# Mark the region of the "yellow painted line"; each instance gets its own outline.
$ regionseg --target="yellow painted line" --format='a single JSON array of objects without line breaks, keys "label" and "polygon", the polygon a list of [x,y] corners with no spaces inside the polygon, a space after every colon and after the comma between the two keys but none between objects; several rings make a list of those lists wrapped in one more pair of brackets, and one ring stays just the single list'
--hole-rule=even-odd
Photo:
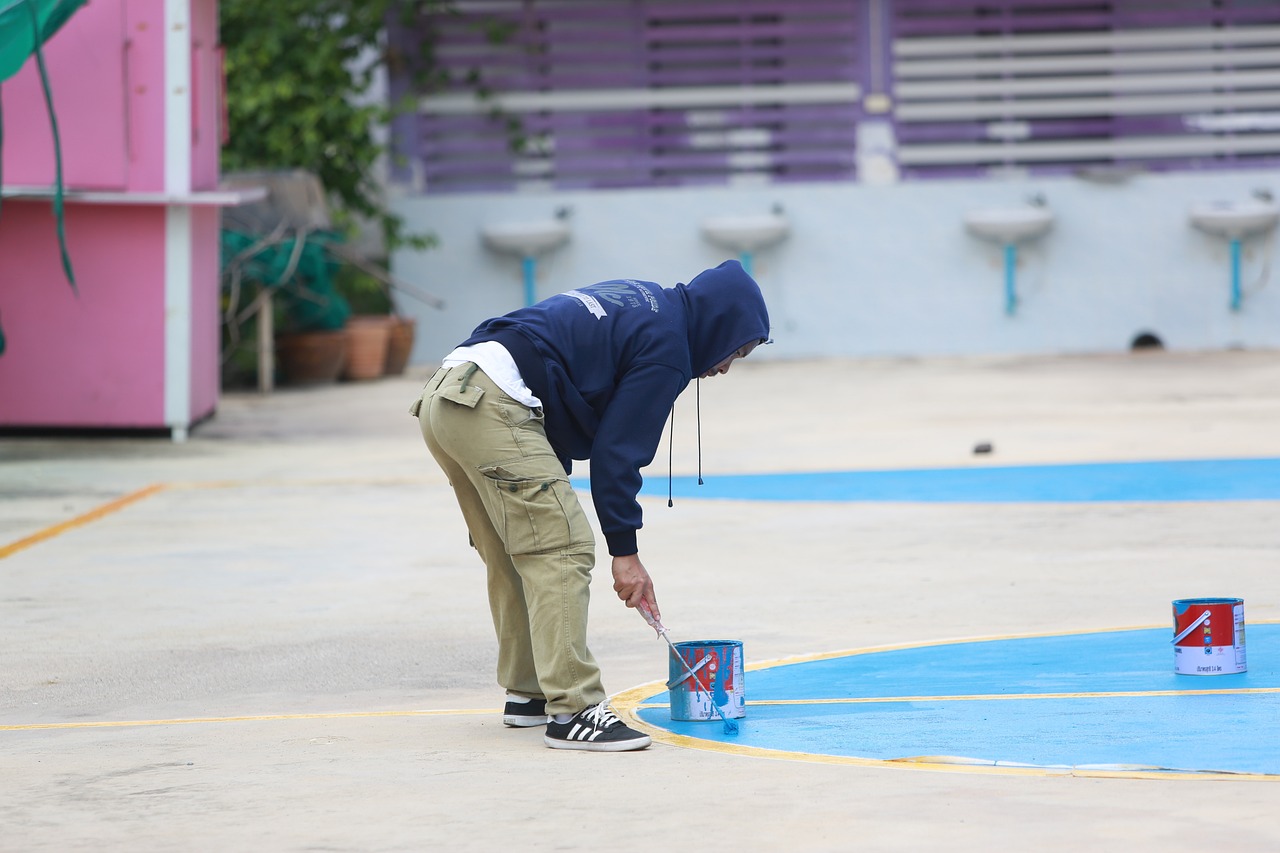
[{"label": "yellow painted line", "polygon": [[294,720],[343,719],[399,717],[453,716],[500,714],[500,709],[437,709],[427,710],[314,713],[230,716],[224,717],[184,718],[149,720],[115,721],[94,721],[0,725],[0,731],[15,731],[161,726],[216,723]]},{"label": "yellow painted line", "polygon": [[[1075,636],[1143,630],[1169,629],[1169,622],[1156,625],[1149,624],[1106,628],[1081,629],[1069,631],[1055,631],[972,636],[929,641],[917,641],[855,648],[793,656],[745,665],[745,671],[769,669],[782,666],[892,651],[972,643],[991,642],[1004,640]],[[1280,619],[1250,619],[1247,624],[1280,624]]]},{"label": "yellow painted line", "polygon": [[913,756],[894,759],[880,759],[778,750],[685,736],[651,725],[635,713],[640,707],[652,707],[640,702],[665,686],[665,681],[655,681],[622,692],[612,697],[611,704],[626,720],[629,725],[650,735],[656,743],[738,756],[834,765],[1016,776],[1065,776],[1085,778],[1112,778],[1193,781],[1280,781],[1280,776],[1248,773],[1198,772],[1141,768],[1121,769],[1083,765],[1074,767],[1030,766],[951,756]]},{"label": "yellow painted line", "polygon": [[[1085,692],[945,695],[916,695],[869,697],[848,697],[778,700],[755,700],[747,702],[747,706],[785,706],[894,703],[917,702],[983,701],[1100,698],[1135,698],[1208,695],[1271,694],[1280,693],[1280,687],[1261,688],[1233,688],[1189,690],[1113,691]],[[668,707],[666,703],[644,702],[636,707],[649,709]]]},{"label": "yellow painted line", "polygon": [[[1030,766],[951,756],[912,756],[895,759],[880,759],[778,750],[681,735],[645,722],[637,713],[639,709],[668,707],[663,703],[644,702],[667,687],[662,679],[630,688],[610,698],[613,708],[632,726],[649,734],[654,741],[673,746],[742,756],[835,765],[1023,776],[1056,776],[1191,781],[1253,781],[1280,782],[1280,775],[1170,770],[1154,768],[1083,765],[1077,766]],[[966,700],[1114,697],[1280,692],[1280,688],[1243,688],[1207,690],[900,697],[868,697],[845,699],[750,701],[747,705],[781,705]],[[1012,639],[1065,636],[1163,628],[1168,624],[1060,632],[1045,632],[988,636],[876,646],[790,657],[745,666],[749,672],[781,666],[904,649]],[[1249,620],[1254,624],[1276,624],[1279,620]]]},{"label": "yellow painted line", "polygon": [[0,559],[7,558],[13,554],[73,529],[87,524],[124,508],[167,488],[166,484],[161,483],[149,486],[116,499],[71,519],[43,529],[34,534],[4,546],[0,548]]},{"label": "yellow painted line", "polygon": [[27,537],[0,547],[0,559],[4,559],[14,554],[73,529],[90,523],[164,490],[208,490],[258,487],[265,488],[309,488],[331,486],[374,485],[421,485],[431,482],[421,478],[400,477],[396,478],[339,478],[304,480],[229,480],[191,481],[154,484],[106,503],[71,519],[45,528]]},{"label": "yellow painted line", "polygon": [[[1147,624],[1121,627],[992,635],[953,638],[930,641],[917,641],[864,647],[794,656],[746,665],[745,671],[766,669],[793,664],[835,659],[883,652],[971,643],[992,642],[1006,640],[1072,636],[1167,628],[1168,624],[1152,625]],[[1249,619],[1249,624],[1276,624],[1279,620],[1263,620]]]}]

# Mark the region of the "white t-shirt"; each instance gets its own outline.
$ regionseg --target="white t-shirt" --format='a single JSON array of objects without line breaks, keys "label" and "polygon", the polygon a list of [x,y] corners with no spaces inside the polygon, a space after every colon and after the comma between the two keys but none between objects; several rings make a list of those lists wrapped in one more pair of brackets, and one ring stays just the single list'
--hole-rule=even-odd
[{"label": "white t-shirt", "polygon": [[442,360],[442,367],[448,367],[468,362],[474,363],[500,388],[515,400],[531,408],[541,407],[541,402],[528,387],[510,353],[502,344],[495,341],[486,341],[474,345],[455,348]]}]

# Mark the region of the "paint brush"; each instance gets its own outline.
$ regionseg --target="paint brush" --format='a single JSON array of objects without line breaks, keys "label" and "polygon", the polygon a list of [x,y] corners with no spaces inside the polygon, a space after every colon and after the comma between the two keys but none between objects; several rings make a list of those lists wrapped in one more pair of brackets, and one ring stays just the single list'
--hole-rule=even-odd
[{"label": "paint brush", "polygon": [[[702,689],[694,670],[677,651],[674,644],[670,638],[668,629],[654,616],[646,603],[642,601],[637,607],[648,624],[652,627],[660,638],[664,639],[669,647],[671,655],[679,661],[686,671],[695,691]],[[709,689],[705,691],[712,707],[723,722],[723,730],[726,735],[737,735],[739,731],[739,726],[736,720],[732,720],[721,706],[716,703],[714,696]]]}]

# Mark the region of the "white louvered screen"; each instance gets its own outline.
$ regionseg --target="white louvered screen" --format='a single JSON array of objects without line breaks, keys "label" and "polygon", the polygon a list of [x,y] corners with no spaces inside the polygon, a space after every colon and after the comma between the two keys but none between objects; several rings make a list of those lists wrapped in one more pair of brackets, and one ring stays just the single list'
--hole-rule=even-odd
[{"label": "white louvered screen", "polygon": [[[995,20],[972,17],[973,35],[900,34],[919,27],[927,8],[900,28],[892,46],[900,163],[908,176],[993,170],[1128,164],[1154,168],[1197,168],[1218,163],[1274,159],[1280,156],[1280,3],[1252,4],[1224,20],[1224,4],[1182,1],[1161,4],[1005,3],[1002,7],[1025,14]],[[907,0],[896,5],[900,16],[911,8],[940,5]],[[1209,23],[1215,26],[1152,26],[1152,23]]]}]

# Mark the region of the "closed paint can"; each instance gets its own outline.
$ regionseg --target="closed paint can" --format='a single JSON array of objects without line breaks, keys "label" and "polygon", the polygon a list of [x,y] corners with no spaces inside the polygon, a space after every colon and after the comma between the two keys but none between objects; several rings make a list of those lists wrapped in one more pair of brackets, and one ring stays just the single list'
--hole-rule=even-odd
[{"label": "closed paint can", "polygon": [[[701,640],[674,644],[674,651],[669,662],[669,677],[668,686],[672,721],[706,721],[717,717],[713,702],[728,719],[745,717],[744,663],[742,642],[729,640]],[[685,662],[675,659],[677,654]]]},{"label": "closed paint can", "polygon": [[1174,640],[1174,670],[1176,674],[1193,675],[1219,675],[1243,673],[1246,669],[1244,607],[1243,600],[1238,598],[1198,598],[1173,601]]}]

